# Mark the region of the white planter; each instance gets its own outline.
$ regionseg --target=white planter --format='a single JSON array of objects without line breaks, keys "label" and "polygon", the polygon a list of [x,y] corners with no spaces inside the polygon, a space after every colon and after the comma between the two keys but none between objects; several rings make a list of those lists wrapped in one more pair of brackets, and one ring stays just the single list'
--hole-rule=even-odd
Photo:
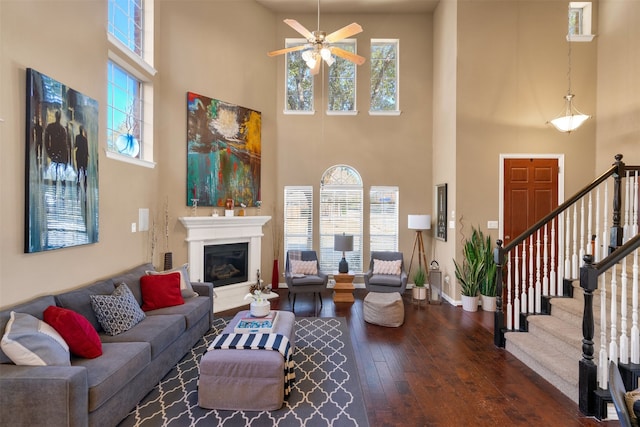
[{"label": "white planter", "polygon": [[422,301],[426,299],[427,297],[427,288],[425,287],[415,287],[412,289],[413,299]]},{"label": "white planter", "polygon": [[485,311],[495,312],[496,310],[496,297],[481,295],[481,301],[482,309]]},{"label": "white planter", "polygon": [[270,303],[267,299],[259,303],[255,301],[250,303],[250,312],[252,316],[257,317],[263,317],[269,314],[270,310]]},{"label": "white planter", "polygon": [[462,298],[462,306],[465,311],[474,312],[476,312],[478,308],[479,297],[477,296],[472,297],[463,295]]}]

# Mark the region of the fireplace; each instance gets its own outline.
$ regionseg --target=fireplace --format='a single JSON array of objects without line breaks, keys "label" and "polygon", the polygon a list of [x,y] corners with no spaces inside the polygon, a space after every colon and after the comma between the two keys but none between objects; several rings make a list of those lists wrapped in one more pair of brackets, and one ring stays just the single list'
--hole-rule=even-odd
[{"label": "fireplace", "polygon": [[[236,216],[232,217],[220,216],[179,217],[180,222],[184,225],[187,233],[186,238],[188,249],[189,274],[192,281],[202,281],[213,282],[215,287],[214,306],[215,313],[239,307],[248,304],[244,297],[249,291],[250,286],[256,283],[258,271],[261,267],[262,260],[261,253],[263,230],[264,225],[270,220],[270,216]],[[209,248],[233,246],[240,243],[245,248],[244,263],[236,263],[235,248],[227,258],[226,264],[229,272],[219,274],[217,279],[208,276],[207,260]],[[234,269],[245,270],[241,278],[235,274]],[[233,283],[229,282],[223,283],[228,279],[233,279]]]},{"label": "fireplace", "polygon": [[214,288],[232,284],[244,282],[248,280],[248,243],[235,243],[232,244],[208,245],[204,247],[204,281],[213,283]]}]

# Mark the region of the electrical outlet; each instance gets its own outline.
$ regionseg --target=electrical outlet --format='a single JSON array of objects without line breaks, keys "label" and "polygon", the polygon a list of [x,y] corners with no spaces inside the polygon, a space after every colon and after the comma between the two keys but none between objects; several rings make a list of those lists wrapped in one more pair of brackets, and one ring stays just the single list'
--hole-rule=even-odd
[{"label": "electrical outlet", "polygon": [[137,231],[137,225],[134,221],[132,224],[131,222],[131,232],[134,233]]}]

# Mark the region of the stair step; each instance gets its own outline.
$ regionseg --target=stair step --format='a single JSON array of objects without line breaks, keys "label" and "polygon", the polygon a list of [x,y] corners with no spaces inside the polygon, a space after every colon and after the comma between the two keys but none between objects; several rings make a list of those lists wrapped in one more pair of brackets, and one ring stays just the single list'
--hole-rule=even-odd
[{"label": "stair step", "polygon": [[528,316],[529,333],[536,337],[541,341],[547,344],[547,347],[556,348],[562,353],[574,360],[580,360],[582,356],[582,334],[581,329],[571,324],[553,316],[542,315]]},{"label": "stair step", "polygon": [[509,332],[505,334],[506,344],[506,350],[508,351],[534,371],[575,402],[578,403],[578,360],[568,356],[560,350],[551,346],[541,346],[538,338],[532,334],[527,332]]}]

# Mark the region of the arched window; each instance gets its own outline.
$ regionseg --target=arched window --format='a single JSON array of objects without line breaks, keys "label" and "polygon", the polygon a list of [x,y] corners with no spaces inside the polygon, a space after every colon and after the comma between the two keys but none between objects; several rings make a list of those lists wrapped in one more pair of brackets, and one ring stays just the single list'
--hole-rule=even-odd
[{"label": "arched window", "polygon": [[319,221],[320,243],[320,267],[322,271],[329,272],[337,271],[339,262],[343,254],[334,250],[334,235],[343,233],[354,236],[354,250],[345,254],[351,272],[362,272],[363,230],[363,186],[360,174],[352,167],[345,165],[335,165],[326,170],[322,176],[320,188],[320,208]]}]

